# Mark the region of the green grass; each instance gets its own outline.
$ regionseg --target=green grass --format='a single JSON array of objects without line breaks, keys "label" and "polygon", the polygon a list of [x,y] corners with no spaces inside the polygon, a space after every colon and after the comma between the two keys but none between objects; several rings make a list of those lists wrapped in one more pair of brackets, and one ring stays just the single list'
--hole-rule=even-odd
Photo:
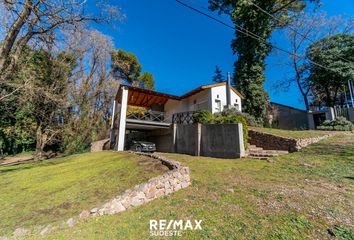
[{"label": "green grass", "polygon": [[334,133],[333,131],[329,131],[309,130],[286,130],[271,128],[270,128],[250,127],[251,131],[252,129],[254,130],[279,136],[282,137],[299,139],[316,137]]},{"label": "green grass", "polygon": [[90,209],[109,200],[123,191],[152,177],[158,175],[168,169],[160,164],[156,167],[149,159],[146,164],[141,164],[146,158],[126,153],[104,152],[97,153],[88,153],[50,160],[0,168],[0,235],[11,233],[15,228],[36,226],[61,221],[78,214],[85,209]]},{"label": "green grass", "polygon": [[339,135],[322,141],[298,152],[273,158],[273,164],[265,161],[245,159],[241,160],[229,160],[174,154],[164,154],[189,166],[191,170],[192,186],[134,209],[115,215],[89,219],[71,228],[58,229],[45,237],[49,239],[149,239],[149,219],[183,219],[202,220],[203,231],[185,231],[181,239],[329,239],[329,231],[335,233],[338,239],[352,239],[353,234],[354,204],[353,189],[354,167],[354,139],[353,135]]}]

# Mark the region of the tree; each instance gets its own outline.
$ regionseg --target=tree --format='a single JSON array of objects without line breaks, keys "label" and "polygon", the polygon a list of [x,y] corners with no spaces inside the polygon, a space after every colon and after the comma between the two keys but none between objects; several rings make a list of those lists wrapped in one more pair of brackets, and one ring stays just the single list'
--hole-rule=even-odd
[{"label": "tree", "polygon": [[223,76],[222,71],[218,66],[215,66],[215,73],[212,79],[213,81],[218,83],[223,82],[225,81],[225,77]]},{"label": "tree", "polygon": [[301,93],[306,110],[310,110],[310,100],[314,100],[320,94],[317,92],[311,92],[311,87],[307,79],[309,74],[309,66],[305,57],[307,47],[316,40],[339,33],[348,33],[352,31],[354,26],[354,21],[343,18],[341,16],[327,17],[325,13],[321,12],[314,13],[301,13],[292,23],[286,32],[286,40],[290,45],[291,51],[294,55],[289,56],[289,60],[286,64],[286,66],[290,66],[293,71],[291,73],[292,76],[283,80],[278,82],[276,85],[279,89],[286,90],[293,84],[295,84]]},{"label": "tree", "polygon": [[154,79],[152,74],[147,72],[141,74],[142,67],[137,57],[134,53],[130,53],[120,49],[117,51],[111,51],[111,62],[112,60],[111,66],[113,75],[119,82],[131,84],[141,87],[149,89],[155,89],[154,83]]},{"label": "tree", "polygon": [[140,82],[142,87],[146,89],[153,90],[155,90],[155,84],[153,74],[152,74],[148,72],[145,72],[139,76],[139,82]]},{"label": "tree", "polygon": [[[9,84],[11,81],[11,74],[13,74],[15,69],[28,64],[25,62],[19,62],[25,50],[29,45],[34,47],[41,48],[48,44],[52,47],[54,42],[58,43],[58,39],[61,35],[63,30],[82,28],[87,21],[103,22],[107,22],[120,17],[120,13],[118,9],[112,6],[108,6],[102,2],[100,6],[101,11],[98,17],[85,11],[86,6],[85,2],[73,0],[26,0],[22,1],[1,1],[0,6],[1,19],[0,26],[0,32],[4,33],[4,37],[0,46],[0,85]],[[5,95],[0,96],[0,101],[23,88],[20,85],[19,88],[12,89],[12,92],[5,93]]]},{"label": "tree", "polygon": [[348,80],[354,80],[354,35],[346,34],[337,34],[337,35],[326,37],[310,45],[307,50],[306,55],[309,62],[309,72],[308,82],[313,90],[325,96],[323,100],[327,106],[332,107],[335,105],[339,92],[342,91]]},{"label": "tree", "polygon": [[119,51],[113,51],[111,52],[111,56],[112,64],[111,65],[114,78],[115,77],[120,81],[127,81],[128,83],[132,83],[137,80],[140,75],[140,74],[142,67],[139,62],[138,59],[134,53],[130,53],[125,51],[121,49],[117,50]]},{"label": "tree", "polygon": [[[262,86],[265,81],[264,71],[265,69],[265,60],[272,49],[270,44],[261,40],[251,34],[243,34],[236,31],[235,38],[232,42],[231,46],[235,54],[237,54],[237,59],[234,65],[235,69],[234,74],[234,81],[246,99],[243,109],[260,120],[264,120],[268,101],[268,95]],[[305,8],[306,4],[306,0],[276,0],[264,1],[258,0],[253,2],[242,0],[209,0],[209,6],[212,11],[218,10],[220,14],[225,13],[230,15],[236,29],[242,28],[245,32],[251,32],[259,36],[267,41],[269,40],[273,31],[277,28],[284,27],[284,25],[277,22],[270,16],[260,11],[260,8],[283,20],[287,23],[291,22],[292,18],[299,12]]]}]

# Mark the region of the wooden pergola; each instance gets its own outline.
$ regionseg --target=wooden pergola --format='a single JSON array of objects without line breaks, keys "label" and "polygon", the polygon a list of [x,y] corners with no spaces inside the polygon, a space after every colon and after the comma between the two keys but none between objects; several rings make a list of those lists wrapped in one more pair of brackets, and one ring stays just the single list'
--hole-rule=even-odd
[{"label": "wooden pergola", "polygon": [[144,89],[127,85],[121,85],[119,90],[116,96],[116,101],[121,104],[122,96],[122,92],[121,90],[124,86],[128,91],[127,104],[131,106],[138,106],[148,108],[155,104],[162,105],[163,105],[170,99],[177,100],[181,100],[181,97],[176,96],[168,94],[158,92],[146,89]]}]

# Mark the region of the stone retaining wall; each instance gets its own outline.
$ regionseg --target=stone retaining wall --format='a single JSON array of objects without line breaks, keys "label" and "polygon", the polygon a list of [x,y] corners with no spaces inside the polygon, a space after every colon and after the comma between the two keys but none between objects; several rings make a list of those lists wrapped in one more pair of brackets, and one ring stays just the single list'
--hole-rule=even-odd
[{"label": "stone retaining wall", "polygon": [[309,145],[313,143],[319,142],[321,140],[329,137],[333,135],[334,134],[329,134],[321,136],[311,138],[297,139],[282,137],[266,133],[253,130],[249,130],[249,143],[258,147],[261,147],[266,150],[282,150],[286,151],[293,152],[300,150],[300,149]]},{"label": "stone retaining wall", "polygon": [[104,140],[96,141],[91,143],[91,152],[97,152],[105,150],[109,150],[110,148],[110,139],[102,139]]},{"label": "stone retaining wall", "polygon": [[126,190],[123,194],[119,195],[108,202],[99,207],[94,208],[90,210],[84,210],[76,217],[70,218],[66,221],[62,221],[59,225],[35,226],[33,231],[27,228],[22,228],[20,227],[15,229],[11,237],[0,236],[0,240],[15,239],[38,235],[42,236],[58,228],[73,227],[79,220],[83,220],[89,217],[98,216],[108,214],[115,214],[151,201],[154,199],[167,195],[186,187],[190,186],[190,172],[188,167],[182,166],[179,162],[162,157],[155,154],[139,153],[134,153],[137,154],[142,155],[157,159],[163,164],[167,166],[170,170],[164,174],[148,180],[148,182],[140,184],[131,189]]},{"label": "stone retaining wall", "polygon": [[91,209],[90,214],[96,216],[108,214],[115,214],[126,210],[143,204],[163,196],[187,187],[190,185],[189,168],[181,165],[180,163],[154,154],[138,153],[135,154],[143,155],[154,158],[160,161],[170,169],[170,171],[164,174],[157,177],[151,179],[146,183],[140,184],[131,189],[126,190],[123,194],[116,197],[110,201],[104,204],[98,208]]}]

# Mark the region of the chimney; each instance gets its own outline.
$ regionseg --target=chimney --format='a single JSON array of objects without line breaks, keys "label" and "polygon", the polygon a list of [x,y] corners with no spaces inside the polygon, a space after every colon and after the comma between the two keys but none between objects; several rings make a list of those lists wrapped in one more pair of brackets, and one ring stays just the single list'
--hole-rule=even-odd
[{"label": "chimney", "polygon": [[226,91],[226,102],[227,108],[230,108],[231,106],[231,87],[230,72],[228,72],[227,75]]}]

